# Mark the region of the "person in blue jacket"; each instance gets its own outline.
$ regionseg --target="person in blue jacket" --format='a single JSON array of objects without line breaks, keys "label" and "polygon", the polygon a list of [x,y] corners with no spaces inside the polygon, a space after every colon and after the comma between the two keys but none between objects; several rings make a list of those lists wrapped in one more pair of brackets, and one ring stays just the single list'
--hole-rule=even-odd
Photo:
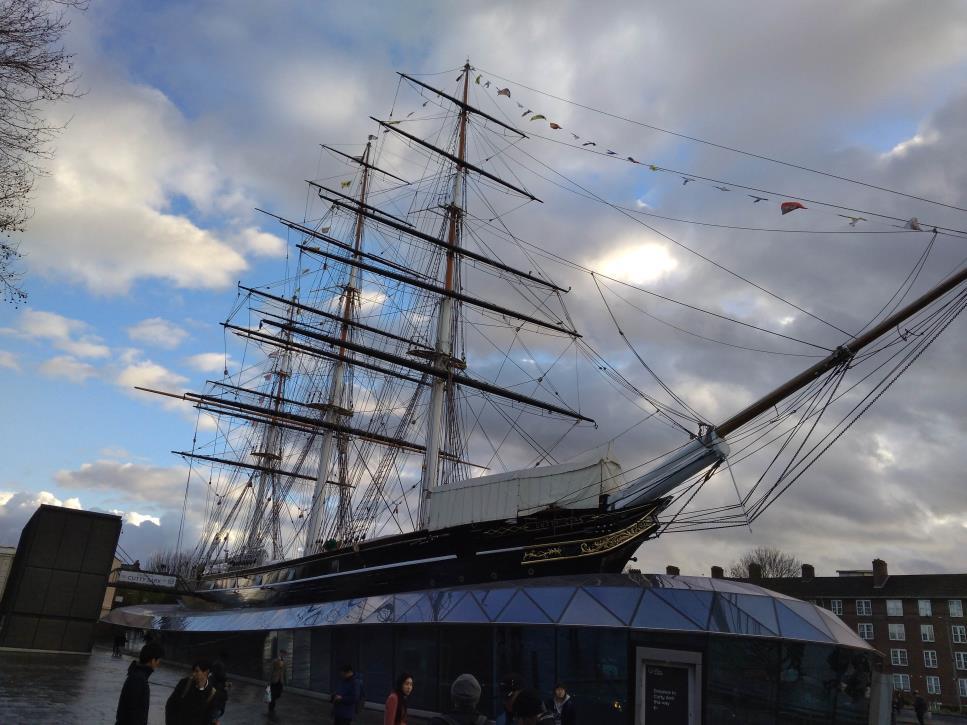
[{"label": "person in blue jacket", "polygon": [[342,680],[339,684],[333,697],[333,711],[334,725],[350,725],[359,710],[358,705],[361,699],[361,684],[350,664],[345,664],[339,670]]}]

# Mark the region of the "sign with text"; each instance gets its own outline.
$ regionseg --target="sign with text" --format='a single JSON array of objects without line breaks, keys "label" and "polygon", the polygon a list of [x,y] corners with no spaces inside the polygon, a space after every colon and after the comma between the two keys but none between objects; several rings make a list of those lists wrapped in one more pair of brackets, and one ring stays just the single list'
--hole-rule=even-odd
[{"label": "sign with text", "polygon": [[644,721],[648,725],[685,725],[689,723],[689,668],[685,666],[677,666],[648,664],[646,668],[644,701],[643,705]]},{"label": "sign with text", "polygon": [[123,569],[118,572],[117,583],[130,583],[175,589],[176,584],[176,577],[168,575],[140,571],[124,570]]}]

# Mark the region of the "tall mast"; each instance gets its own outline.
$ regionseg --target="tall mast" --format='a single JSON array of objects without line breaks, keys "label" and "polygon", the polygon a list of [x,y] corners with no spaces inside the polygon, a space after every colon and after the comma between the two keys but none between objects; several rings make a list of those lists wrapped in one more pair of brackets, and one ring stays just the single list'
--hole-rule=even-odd
[{"label": "tall mast", "polygon": [[[338,502],[336,518],[336,534],[339,539],[345,531],[350,508],[350,490],[346,474],[345,455],[346,447],[345,434],[328,428],[323,435],[318,470],[312,498],[303,554],[309,555],[318,551],[326,512],[326,503],[333,487],[337,488]],[[348,406],[342,406],[347,368],[345,344],[341,344],[332,373],[328,401],[318,407],[322,410],[324,421],[331,425],[337,423],[351,415]],[[360,267],[350,264],[348,281],[344,288],[340,343],[346,343],[353,327],[355,310],[358,304]],[[362,211],[366,201],[370,168],[369,160],[372,143],[368,141],[361,161],[362,175],[359,199],[359,211],[356,216],[353,255],[357,262],[361,257],[364,217]],[[329,480],[334,448],[339,448],[339,460],[335,467],[336,481]]]},{"label": "tall mast", "polygon": [[[465,173],[467,110],[470,66],[468,61],[463,68],[463,91],[459,123],[458,149],[451,203],[447,212],[448,226],[445,282],[444,287],[447,292],[454,292],[459,269],[458,257],[453,250],[459,248],[463,210],[461,206]],[[444,429],[444,408],[448,397],[453,395],[452,381],[444,377],[435,377],[431,385],[430,402],[419,511],[420,528],[424,528],[426,524],[426,504],[431,488],[437,485],[439,480],[440,455]],[[436,341],[434,366],[441,371],[451,372],[453,361],[453,336],[454,298],[448,295],[441,297]]]}]

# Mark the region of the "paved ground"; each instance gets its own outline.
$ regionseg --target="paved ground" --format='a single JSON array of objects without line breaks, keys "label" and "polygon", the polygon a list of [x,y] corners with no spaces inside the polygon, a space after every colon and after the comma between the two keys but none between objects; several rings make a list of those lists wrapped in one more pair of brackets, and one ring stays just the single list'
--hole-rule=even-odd
[{"label": "paved ground", "polygon": [[[0,652],[0,722],[4,725],[81,723],[85,725],[114,724],[118,696],[131,658],[113,659],[109,651],[96,648],[90,656]],[[330,703],[322,700],[286,692],[277,705],[275,716],[270,718],[262,701],[263,687],[235,681],[222,725],[248,725],[268,723],[299,725],[331,723]],[[150,725],[164,725],[164,704],[176,683],[188,673],[185,667],[164,665],[151,676],[151,702],[149,720]],[[382,711],[365,711],[358,725],[382,724]]]}]

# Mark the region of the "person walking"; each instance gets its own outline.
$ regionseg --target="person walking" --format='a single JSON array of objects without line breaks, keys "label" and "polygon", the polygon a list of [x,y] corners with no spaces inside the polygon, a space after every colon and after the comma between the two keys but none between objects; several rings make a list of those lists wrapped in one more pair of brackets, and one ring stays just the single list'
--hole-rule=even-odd
[{"label": "person walking", "polygon": [[402,673],[398,678],[394,688],[388,696],[385,704],[384,717],[384,725],[407,725],[407,700],[413,690],[414,684],[413,677],[407,673]]},{"label": "person walking", "polygon": [[484,725],[488,722],[487,717],[477,709],[481,694],[481,686],[475,677],[471,674],[460,674],[451,685],[450,692],[452,709],[431,719],[430,725]]},{"label": "person walking", "polygon": [[284,687],[286,683],[286,666],[285,659],[288,654],[286,650],[280,650],[277,657],[272,661],[269,681],[271,697],[268,709],[270,713],[274,712],[277,701],[281,698]]},{"label": "person walking", "polygon": [[112,656],[116,658],[122,658],[123,654],[123,648],[125,644],[125,635],[123,630],[118,629],[114,635]]},{"label": "person walking", "polygon": [[116,715],[116,725],[147,725],[150,700],[150,688],[148,682],[149,677],[160,664],[160,660],[164,655],[163,649],[159,643],[148,643],[141,648],[137,662],[130,667],[119,697]]},{"label": "person walking", "polygon": [[564,684],[559,682],[555,686],[553,697],[548,704],[548,709],[554,717],[555,725],[576,725],[576,715],[573,701],[568,693]]},{"label": "person walking", "polygon": [[215,702],[212,715],[212,722],[216,725],[224,714],[227,707],[227,701],[232,684],[228,681],[225,666],[219,659],[212,663],[210,675],[210,680],[216,691]]},{"label": "person walking", "polygon": [[181,679],[174,688],[166,703],[165,712],[165,725],[211,725],[217,704],[216,699],[217,692],[210,680],[211,663],[206,659],[196,659],[192,666],[192,671],[189,676]]},{"label": "person walking", "polygon": [[339,684],[333,698],[333,713],[334,725],[350,725],[358,712],[358,705],[361,701],[361,686],[351,665],[346,663],[339,670],[342,680]]},{"label": "person walking", "polygon": [[914,709],[919,725],[924,725],[925,721],[924,719],[928,708],[925,699],[920,694],[918,690],[914,690]]}]

